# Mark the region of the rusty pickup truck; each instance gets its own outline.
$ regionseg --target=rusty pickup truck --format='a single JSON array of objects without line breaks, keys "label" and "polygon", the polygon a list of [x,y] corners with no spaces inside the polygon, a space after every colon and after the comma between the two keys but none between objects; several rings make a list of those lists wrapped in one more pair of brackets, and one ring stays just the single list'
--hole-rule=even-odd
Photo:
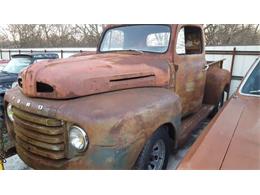
[{"label": "rusty pickup truck", "polygon": [[23,161],[33,168],[38,169],[165,169],[168,161],[169,152],[174,150],[184,142],[191,132],[213,109],[218,106],[224,91],[228,89],[230,82],[230,73],[220,67],[221,62],[207,64],[205,57],[204,37],[202,25],[152,25],[108,25],[101,37],[96,53],[50,62],[43,62],[29,67],[21,73],[21,77],[18,79],[19,87],[9,90],[5,96],[5,121],[16,148],[18,154]]}]

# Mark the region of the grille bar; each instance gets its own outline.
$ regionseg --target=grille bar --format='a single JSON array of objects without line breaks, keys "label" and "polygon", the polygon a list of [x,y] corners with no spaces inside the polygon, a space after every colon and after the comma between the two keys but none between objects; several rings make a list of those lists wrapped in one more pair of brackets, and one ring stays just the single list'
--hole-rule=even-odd
[{"label": "grille bar", "polygon": [[38,147],[32,145],[25,142],[17,136],[16,135],[16,140],[17,144],[26,150],[37,155],[39,155],[39,154],[44,157],[46,157],[52,159],[58,160],[59,159],[63,159],[65,157],[64,152],[55,152],[42,149]]},{"label": "grille bar", "polygon": [[54,135],[63,134],[64,130],[62,127],[55,127],[57,128],[48,127],[41,125],[40,125],[23,120],[20,119],[14,115],[15,121],[15,123],[22,127],[26,129],[30,129],[32,131],[48,135]]},{"label": "grille bar", "polygon": [[[33,131],[30,130],[32,129],[27,129],[21,126],[17,123],[15,123],[15,131],[18,132],[19,132],[28,137],[36,140],[39,141],[47,143],[54,144],[63,143],[64,139],[63,135],[62,134],[56,135],[48,135],[40,133]],[[14,118],[17,119],[17,117]]]},{"label": "grille bar", "polygon": [[31,113],[25,112],[21,110],[16,108],[17,107],[13,107],[12,109],[15,115],[19,117],[21,119],[38,124],[46,126],[51,126],[53,127],[62,126],[62,121],[60,120],[49,118],[37,115]]},{"label": "grille bar", "polygon": [[64,150],[64,144],[50,144],[42,142],[36,140],[31,138],[24,135],[19,131],[16,131],[16,135],[21,139],[26,142],[31,144],[32,145],[40,147],[44,149],[46,149],[56,151],[60,151]]},{"label": "grille bar", "polygon": [[38,169],[61,169],[63,165],[64,160],[55,160],[44,157],[37,155],[33,154],[35,153],[30,152],[22,147],[18,145],[17,144],[16,149],[17,151],[22,160],[27,164],[32,167]]}]

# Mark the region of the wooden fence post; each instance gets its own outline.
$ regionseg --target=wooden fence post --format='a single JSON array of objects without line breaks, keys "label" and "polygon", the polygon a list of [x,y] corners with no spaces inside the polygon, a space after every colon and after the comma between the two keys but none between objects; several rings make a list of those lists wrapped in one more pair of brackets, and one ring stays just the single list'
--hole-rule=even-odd
[{"label": "wooden fence post", "polygon": [[[234,66],[236,54],[237,49],[236,51],[236,47],[234,47],[232,53],[232,58],[230,71],[231,75],[231,79],[232,81],[233,73]],[[230,90],[230,85],[227,93],[227,98],[229,98]]]}]

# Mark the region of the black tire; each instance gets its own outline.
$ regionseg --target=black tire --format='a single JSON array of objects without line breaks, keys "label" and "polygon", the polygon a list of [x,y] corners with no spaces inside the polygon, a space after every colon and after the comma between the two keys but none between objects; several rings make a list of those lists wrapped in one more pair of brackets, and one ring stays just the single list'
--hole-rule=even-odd
[{"label": "black tire", "polygon": [[211,119],[216,115],[219,110],[219,105],[216,105],[213,109],[211,113],[209,115],[210,120]]},{"label": "black tire", "polygon": [[224,97],[224,92],[226,91],[223,91],[219,101],[217,105],[216,104],[212,111],[209,115],[209,117],[210,119],[214,117],[218,112],[221,107],[223,106],[221,104],[222,100],[223,95]]},{"label": "black tire", "polygon": [[[167,127],[160,127],[151,137],[145,144],[143,149],[138,158],[135,164],[134,168],[140,170],[148,170],[150,169],[155,170],[166,169],[168,161],[169,155],[169,150],[170,140]],[[160,153],[159,148],[156,152],[156,147],[160,148],[165,151]]]}]

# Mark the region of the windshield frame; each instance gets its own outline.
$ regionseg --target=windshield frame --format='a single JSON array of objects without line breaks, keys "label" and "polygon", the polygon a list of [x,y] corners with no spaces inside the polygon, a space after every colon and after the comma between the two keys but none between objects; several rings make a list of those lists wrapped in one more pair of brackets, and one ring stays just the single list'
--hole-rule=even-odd
[{"label": "windshield frame", "polygon": [[246,75],[241,84],[239,88],[239,92],[238,90],[239,94],[241,94],[243,96],[256,97],[260,98],[260,95],[255,94],[243,93],[242,90],[249,77],[250,77],[252,73],[255,69],[256,67],[260,62],[260,57],[258,57],[253,64],[249,71]]},{"label": "windshield frame", "polygon": [[127,52],[131,50],[118,50],[104,51],[100,51],[103,40],[104,39],[107,32],[108,31],[112,29],[123,27],[132,26],[140,26],[144,25],[161,26],[165,26],[169,27],[169,34],[170,32],[168,47],[166,48],[168,49],[163,52],[157,52],[151,51],[139,50],[143,52],[143,53],[160,54],[158,55],[165,54],[169,51],[171,45],[172,33],[172,26],[168,24],[126,24],[122,25],[116,25],[108,28],[103,31],[101,38],[98,44],[97,51],[99,53],[110,53]]}]

